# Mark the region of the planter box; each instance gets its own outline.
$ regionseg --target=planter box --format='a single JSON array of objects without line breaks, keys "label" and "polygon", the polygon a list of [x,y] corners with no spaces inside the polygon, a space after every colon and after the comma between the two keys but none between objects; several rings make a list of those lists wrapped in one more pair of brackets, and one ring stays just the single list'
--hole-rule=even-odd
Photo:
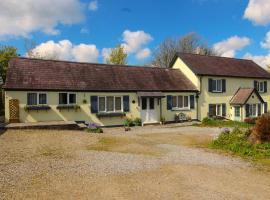
[{"label": "planter box", "polygon": [[107,117],[124,117],[126,114],[122,112],[118,112],[114,113],[98,113],[96,114],[98,118]]},{"label": "planter box", "polygon": [[34,106],[26,106],[25,109],[27,111],[39,111],[46,110],[46,111],[51,109],[51,107],[46,105],[42,106],[38,106],[32,105]]}]

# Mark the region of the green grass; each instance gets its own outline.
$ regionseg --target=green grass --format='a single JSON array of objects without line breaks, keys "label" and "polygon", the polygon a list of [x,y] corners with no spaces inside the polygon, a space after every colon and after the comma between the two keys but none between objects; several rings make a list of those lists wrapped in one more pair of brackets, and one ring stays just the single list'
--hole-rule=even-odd
[{"label": "green grass", "polygon": [[245,132],[237,128],[235,129],[229,133],[222,133],[218,138],[214,140],[210,143],[210,147],[214,149],[220,149],[228,152],[232,152],[233,154],[241,156],[246,158],[250,158],[254,160],[263,160],[267,162],[270,160],[270,143],[256,144],[252,144],[248,141],[248,137],[246,133]]},{"label": "green grass", "polygon": [[204,120],[203,118],[202,124],[196,125],[194,126],[209,127],[233,127],[246,128],[250,128],[254,126],[253,124],[250,124],[243,122],[228,120],[219,120],[207,118],[205,118]]}]

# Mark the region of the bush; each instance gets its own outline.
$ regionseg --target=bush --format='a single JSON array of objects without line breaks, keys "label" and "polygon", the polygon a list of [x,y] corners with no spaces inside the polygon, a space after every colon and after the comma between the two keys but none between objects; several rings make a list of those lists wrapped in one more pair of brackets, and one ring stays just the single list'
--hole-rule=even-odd
[{"label": "bush", "polygon": [[126,118],[124,121],[124,126],[129,127],[134,126],[133,120],[129,118]]},{"label": "bush", "polygon": [[86,129],[87,132],[94,133],[103,133],[103,130],[100,126],[100,125],[93,123],[89,123],[87,128]]},{"label": "bush", "polygon": [[204,117],[206,118],[203,118],[202,123],[203,124],[207,125],[207,124],[211,123],[212,119],[208,117]]},{"label": "bush", "polygon": [[258,118],[254,127],[252,131],[251,137],[253,138],[252,142],[259,142],[270,141],[270,113],[266,113],[268,114],[264,114]]},{"label": "bush", "polygon": [[133,122],[135,126],[141,126],[142,123],[140,118],[135,118]]},{"label": "bush", "polygon": [[258,118],[246,118],[245,117],[244,122],[250,124],[255,124],[257,119]]},{"label": "bush", "polygon": [[218,137],[218,138],[212,141],[210,145],[210,147],[217,149],[221,149],[227,151],[233,152],[234,154],[255,159],[262,159],[269,158],[270,154],[270,143],[257,144],[253,144],[248,141],[248,136],[247,136],[249,131],[242,131],[238,128],[235,128],[234,130],[229,133],[221,133]]}]

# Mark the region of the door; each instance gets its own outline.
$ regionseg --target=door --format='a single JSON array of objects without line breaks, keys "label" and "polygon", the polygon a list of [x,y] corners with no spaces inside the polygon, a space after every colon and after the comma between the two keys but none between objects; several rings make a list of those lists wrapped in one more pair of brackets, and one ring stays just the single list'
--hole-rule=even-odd
[{"label": "door", "polygon": [[19,121],[19,100],[17,99],[13,99],[9,100],[9,122],[12,123],[18,123]]},{"label": "door", "polygon": [[142,123],[154,123],[158,122],[158,99],[151,97],[142,97],[141,100],[141,115]]}]

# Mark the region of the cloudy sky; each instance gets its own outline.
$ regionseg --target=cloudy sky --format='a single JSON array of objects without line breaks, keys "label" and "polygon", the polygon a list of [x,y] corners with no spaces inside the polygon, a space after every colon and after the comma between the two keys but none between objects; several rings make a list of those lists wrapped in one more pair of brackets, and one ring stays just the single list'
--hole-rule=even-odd
[{"label": "cloudy sky", "polygon": [[170,36],[175,37],[183,35],[189,32],[195,32],[201,35],[208,43],[212,47],[223,56],[254,59],[258,63],[263,66],[270,62],[270,0],[191,0],[187,1],[171,0],[163,1],[149,0],[47,0],[0,0],[0,44],[16,46],[21,56],[25,56],[25,39],[35,41],[36,45],[34,51],[40,54],[55,55],[61,59],[89,62],[103,62],[112,47],[122,44],[129,56],[128,58],[129,64],[143,64],[149,62],[155,49],[161,41]]}]

